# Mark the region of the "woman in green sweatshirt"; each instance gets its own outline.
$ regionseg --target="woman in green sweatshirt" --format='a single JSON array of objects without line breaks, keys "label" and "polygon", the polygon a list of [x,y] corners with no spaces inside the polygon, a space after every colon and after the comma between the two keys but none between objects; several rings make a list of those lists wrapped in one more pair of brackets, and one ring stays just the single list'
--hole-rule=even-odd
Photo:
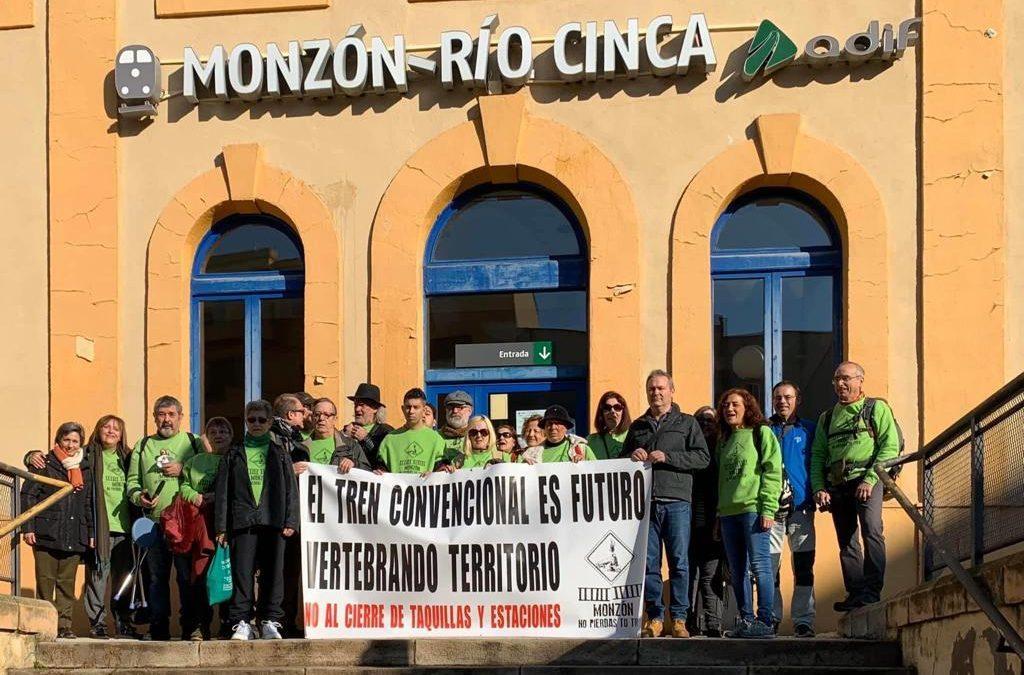
[{"label": "woman in green sweatshirt", "polygon": [[494,463],[511,462],[511,454],[497,450],[496,438],[492,422],[487,416],[473,416],[468,422],[463,450],[448,463],[442,466],[442,470],[449,471],[482,468]]},{"label": "woman in green sweatshirt", "polygon": [[[717,447],[719,499],[718,506],[720,533],[732,573],[732,583],[740,618],[739,626],[732,636],[744,638],[773,638],[772,615],[774,599],[774,583],[770,549],[770,536],[774,515],[778,509],[782,485],[781,450],[777,439],[767,424],[755,398],[747,390],[729,389],[720,398],[717,410],[721,432]],[[753,570],[758,590],[756,618],[752,610],[752,591],[748,569]]]},{"label": "woman in green sweatshirt", "polygon": [[[211,417],[207,422],[203,436],[205,452],[194,455],[184,462],[180,478],[180,493],[183,498],[199,507],[207,521],[207,531],[213,533],[214,485],[221,460],[231,446],[233,439],[233,429],[226,417]],[[200,600],[197,608],[200,624],[199,628],[200,634],[204,639],[210,639],[213,610],[206,598],[206,571],[203,575],[195,580],[195,591]],[[229,636],[226,604],[221,604],[220,612],[221,624],[220,636],[223,638]]]},{"label": "woman in green sweatshirt", "polygon": [[595,433],[589,434],[587,442],[597,459],[615,459],[619,457],[630,425],[632,421],[625,398],[614,391],[607,391],[600,397],[594,420]]}]

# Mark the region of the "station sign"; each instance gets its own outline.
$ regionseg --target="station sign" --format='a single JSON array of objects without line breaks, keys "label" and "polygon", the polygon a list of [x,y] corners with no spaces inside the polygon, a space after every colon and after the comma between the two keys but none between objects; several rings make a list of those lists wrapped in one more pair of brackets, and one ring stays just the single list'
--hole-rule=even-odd
[{"label": "station sign", "polygon": [[[464,30],[443,30],[438,46],[409,46],[404,35],[368,37],[363,24],[352,25],[337,43],[325,37],[264,44],[242,42],[229,49],[220,43],[210,46],[204,57],[196,46],[184,46],[181,95],[193,105],[205,100],[250,101],[295,97],[319,98],[409,92],[410,81],[418,77],[435,77],[444,89],[464,89],[494,93],[536,82],[536,45],[551,43],[551,67],[561,82],[585,82],[651,76],[660,78],[716,71],[719,62],[708,21],[704,13],[692,13],[678,25],[671,14],[662,14],[642,25],[639,19],[569,22],[560,26],[552,37],[534,39],[526,28],[514,25],[499,31],[499,14],[486,15],[473,34]],[[893,61],[919,40],[921,19],[912,17],[895,26],[871,21],[867,29],[844,40],[830,35],[817,35],[806,42],[803,51],[772,21],[762,21],[748,47],[740,75],[748,82],[760,74],[765,77],[794,62],[821,68],[841,62],[855,66],[870,60]],[[124,116],[153,115],[161,93],[159,59],[144,45],[128,45],[119,52],[115,72],[116,92],[123,102],[120,110]]]}]

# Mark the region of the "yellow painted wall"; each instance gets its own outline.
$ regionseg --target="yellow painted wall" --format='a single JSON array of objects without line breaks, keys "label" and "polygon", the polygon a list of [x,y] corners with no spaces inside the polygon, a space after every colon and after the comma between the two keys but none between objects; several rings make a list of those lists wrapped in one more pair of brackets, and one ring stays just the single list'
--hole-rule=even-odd
[{"label": "yellow painted wall", "polygon": [[0,409],[5,410],[9,436],[0,450],[0,461],[9,461],[27,447],[46,447],[48,434],[47,262],[46,93],[45,3],[36,2],[35,9],[36,21],[34,27],[0,30],[0,91],[9,92],[0,99],[0,143],[5,159],[0,165],[0,221],[5,243],[0,249],[0,285],[4,290],[2,308],[8,328],[0,344],[0,369],[4,384],[0,389]]},{"label": "yellow painted wall", "polygon": [[[710,230],[711,222],[693,223],[677,207],[688,184],[716,158],[753,138],[755,118],[776,113],[800,113],[803,133],[847,154],[874,184],[886,226],[888,278],[873,280],[887,291],[887,311],[877,317],[888,375],[868,374],[867,391],[888,397],[901,419],[909,447],[917,446],[924,412],[934,415],[929,434],[1024,367],[1024,243],[1020,242],[1023,183],[1020,154],[1023,128],[1020,75],[1012,69],[1012,42],[1024,23],[1021,9],[1010,3],[996,43],[1005,55],[1005,136],[995,134],[1006,152],[1006,203],[984,206],[1006,216],[1006,249],[1005,316],[985,319],[987,341],[1000,355],[951,399],[945,396],[950,362],[969,367],[942,307],[975,299],[959,297],[951,279],[925,289],[926,316],[936,316],[935,329],[924,338],[926,379],[942,384],[924,404],[919,400],[918,267],[957,258],[958,239],[926,233],[924,259],[919,258],[919,92],[917,48],[890,67],[815,71],[794,67],[772,79],[739,86],[731,54],[750,38],[751,32],[715,33],[720,68],[705,81],[695,78],[574,86],[533,86],[526,89],[526,115],[579,134],[614,167],[633,202],[641,267],[635,273],[642,342],[639,360],[624,368],[633,378],[617,386],[639,400],[643,374],[668,362],[671,351],[668,314],[683,299],[671,296],[669,274],[673,222]],[[180,256],[184,250],[148,251],[159,221],[191,182],[215,168],[225,145],[259,144],[266,167],[300,181],[326,207],[342,258],[329,282],[343,289],[335,314],[340,317],[338,391],[349,394],[368,374],[370,307],[368,296],[371,230],[389,186],[408,160],[434,139],[478,115],[473,95],[443,92],[436,82],[411,98],[366,96],[358,99],[191,106],[174,94],[182,88],[178,65],[163,69],[170,96],[151,125],[113,124],[101,106],[79,110],[105,150],[88,154],[106,191],[116,176],[116,199],[103,206],[103,232],[116,232],[114,254],[100,250],[86,258],[117,272],[111,305],[87,308],[89,316],[116,317],[116,392],[105,390],[82,405],[86,415],[118,407],[134,440],[147,423],[147,373],[167,375],[161,352],[147,351],[147,255]],[[5,250],[5,287],[21,289],[12,307],[25,329],[0,357],[0,367],[30,391],[3,389],[10,408],[23,410],[18,450],[0,449],[0,459],[15,460],[24,444],[43,445],[47,439],[47,367],[75,378],[74,388],[84,387],[75,355],[64,348],[47,363],[46,118],[42,2],[37,2],[37,27],[0,33],[23,48],[2,50],[2,78],[15,78],[27,96],[0,101],[0,127],[22,161],[0,167],[6,213],[12,221],[36,224],[7,229],[22,245]],[[213,45],[343,36],[349,24],[364,22],[369,35],[405,34],[409,44],[436,43],[442,29],[474,30],[484,15],[499,9],[502,26],[524,25],[536,36],[550,35],[565,21],[628,17],[606,0],[408,3],[404,0],[339,0],[326,9],[282,13],[156,19],[152,2],[116,0],[116,43],[146,43],[165,62],[179,59],[186,44],[206,55]],[[811,36],[826,32],[844,39],[874,19],[897,23],[918,11],[914,0],[825,3],[774,3],[768,18],[742,0],[715,2],[641,0],[630,4],[629,15],[645,21],[669,10],[680,20],[691,11],[706,11],[711,24],[753,24],[771,17],[801,46]],[[913,532],[902,512],[887,507],[892,591],[915,582]],[[823,628],[832,625],[828,605],[840,593],[833,532],[827,517],[820,518],[818,582]],[[954,158],[960,140],[925,124],[925,170]],[[710,398],[705,374],[680,375],[680,399],[690,409]],[[55,198],[62,214],[91,209],[88,192],[64,191]],[[1002,277],[968,267],[970,288],[1004,293]],[[924,61],[926,81],[942,83],[949,55]],[[59,147],[61,129],[74,129],[51,114],[51,147]],[[931,202],[926,190],[924,212],[943,215],[945,201]],[[941,234],[955,234],[961,222],[946,216]],[[1003,225],[981,235],[1002,245]],[[82,90],[94,96],[104,83],[88,79]],[[908,470],[901,483],[915,493],[916,479]],[[422,372],[409,372],[406,386],[421,384]],[[959,193],[943,186],[940,199],[955,201]],[[854,217],[847,237],[864,233]],[[108,22],[95,29],[110,40]],[[592,331],[615,331],[615,326],[593,325]],[[870,360],[878,355],[849,354],[849,358]],[[393,333],[384,342],[408,340]],[[186,390],[162,392],[188,398]],[[52,268],[78,259],[52,261]],[[400,391],[383,392],[394,401]]]}]

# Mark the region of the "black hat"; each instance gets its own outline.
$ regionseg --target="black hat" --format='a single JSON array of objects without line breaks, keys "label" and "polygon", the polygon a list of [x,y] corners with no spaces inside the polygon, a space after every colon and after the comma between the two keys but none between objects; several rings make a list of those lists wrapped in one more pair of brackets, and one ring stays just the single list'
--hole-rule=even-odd
[{"label": "black hat", "polygon": [[349,401],[355,401],[359,399],[370,401],[381,407],[387,407],[381,400],[380,390],[378,386],[368,383],[361,383],[358,386],[354,395],[347,397]]},{"label": "black hat", "polygon": [[546,409],[543,417],[541,421],[541,426],[545,426],[547,422],[552,421],[560,422],[569,428],[574,427],[575,423],[573,419],[569,414],[566,408],[560,405],[552,405]]}]

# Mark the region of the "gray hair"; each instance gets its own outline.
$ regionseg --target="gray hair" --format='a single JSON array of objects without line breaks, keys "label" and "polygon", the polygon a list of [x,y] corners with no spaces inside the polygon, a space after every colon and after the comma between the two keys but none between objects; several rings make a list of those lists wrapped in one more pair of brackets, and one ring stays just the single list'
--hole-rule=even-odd
[{"label": "gray hair", "polygon": [[246,403],[244,410],[244,416],[248,416],[249,412],[259,411],[264,412],[268,418],[273,418],[273,410],[271,405],[268,401],[260,399],[261,400],[256,400]]},{"label": "gray hair", "polygon": [[387,414],[387,410],[385,406],[381,406],[376,409],[374,416],[374,424],[383,424],[386,422]]},{"label": "gray hair", "polygon": [[655,369],[650,372],[645,381],[645,387],[650,385],[652,380],[657,377],[663,377],[667,379],[669,383],[670,390],[675,392],[674,381],[670,373],[662,369]]},{"label": "gray hair", "polygon": [[851,361],[844,361],[837,366],[834,372],[838,372],[842,368],[845,366],[852,367],[858,377],[864,378],[866,374],[864,368],[859,364],[855,362]]},{"label": "gray hair", "polygon": [[293,394],[280,394],[275,400],[272,408],[273,414],[287,420],[287,415],[291,406],[297,403],[300,407],[304,407],[300,398]]},{"label": "gray hair", "polygon": [[169,395],[165,395],[159,397],[155,402],[153,408],[153,414],[156,415],[159,410],[165,408],[174,407],[180,415],[183,411],[183,407],[180,401],[174,397]]}]

